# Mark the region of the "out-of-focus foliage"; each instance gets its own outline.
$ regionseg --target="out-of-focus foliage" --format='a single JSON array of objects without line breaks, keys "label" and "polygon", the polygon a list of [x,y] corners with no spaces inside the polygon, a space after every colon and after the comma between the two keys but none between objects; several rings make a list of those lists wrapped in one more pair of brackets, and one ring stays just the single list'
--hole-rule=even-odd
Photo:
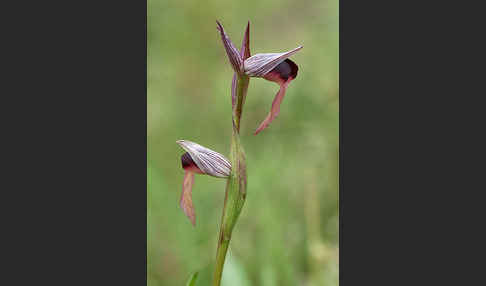
[{"label": "out-of-focus foliage", "polygon": [[147,38],[148,42],[148,116],[148,175],[147,205],[148,221],[148,286],[185,285],[192,272],[199,271],[196,286],[210,285],[224,198],[225,180],[199,175],[195,177],[193,196],[197,219],[195,229],[179,207],[183,175],[180,158],[184,151],[174,142],[179,139],[191,140],[228,156],[231,136],[231,81],[233,73],[216,29],[216,19],[220,20],[233,42],[240,47],[246,22],[250,19],[250,46],[252,54],[263,52],[281,52],[303,45],[303,49],[291,58],[299,67],[298,76],[290,85],[277,118],[269,127],[257,136],[252,134],[269,112],[273,98],[278,90],[277,84],[260,79],[251,79],[242,119],[241,138],[247,157],[248,186],[246,202],[234,231],[223,275],[223,285],[239,286],[262,285],[268,286],[323,285],[338,285],[338,107],[338,0],[296,1],[258,0],[236,1],[213,0],[203,1],[148,0]]}]

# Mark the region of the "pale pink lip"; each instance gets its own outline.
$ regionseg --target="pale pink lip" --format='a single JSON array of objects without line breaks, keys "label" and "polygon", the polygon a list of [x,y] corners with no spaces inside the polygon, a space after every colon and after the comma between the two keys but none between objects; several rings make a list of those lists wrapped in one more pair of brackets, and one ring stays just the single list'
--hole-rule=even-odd
[{"label": "pale pink lip", "polygon": [[180,200],[180,206],[183,210],[186,215],[190,220],[193,226],[195,226],[196,221],[195,223],[196,218],[195,211],[192,200],[192,188],[194,181],[194,173],[192,172],[186,171],[184,177],[184,179],[182,188],[182,192]]},{"label": "pale pink lip", "polygon": [[284,80],[281,80],[280,88],[275,97],[272,103],[271,111],[270,112],[265,119],[260,125],[255,132],[254,135],[256,135],[263,130],[268,127],[268,126],[278,115],[280,111],[280,106],[283,100],[288,85],[292,79],[292,77],[289,77],[288,81],[282,82]]},{"label": "pale pink lip", "polygon": [[286,92],[286,90],[291,81],[297,76],[298,66],[288,58],[263,77],[266,79],[275,82],[279,84],[280,88],[275,97],[272,103],[271,111],[270,112],[265,119],[255,131],[254,135],[256,135],[263,130],[268,127],[271,122],[277,117],[280,111],[280,106],[282,102]]}]

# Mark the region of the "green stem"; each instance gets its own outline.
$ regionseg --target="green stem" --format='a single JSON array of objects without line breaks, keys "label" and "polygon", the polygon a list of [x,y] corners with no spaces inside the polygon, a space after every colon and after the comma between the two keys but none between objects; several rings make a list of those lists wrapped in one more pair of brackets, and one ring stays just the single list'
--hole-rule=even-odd
[{"label": "green stem", "polygon": [[241,116],[246,93],[248,88],[249,78],[245,75],[238,76],[237,89],[237,102],[236,106],[233,110],[233,129],[231,142],[230,159],[232,166],[231,174],[227,180],[224,205],[220,228],[216,258],[216,263],[213,280],[213,286],[220,286],[226,255],[231,238],[231,234],[243,207],[245,201],[247,180],[246,169],[246,160],[244,151],[240,141],[239,133]]},{"label": "green stem", "polygon": [[216,260],[216,268],[214,274],[214,281],[213,285],[215,285],[219,286],[221,282],[222,275],[225,258],[229,244],[229,241],[218,244],[218,248]]},{"label": "green stem", "polygon": [[233,111],[233,119],[235,122],[236,127],[238,135],[239,135],[240,128],[240,124],[243,108],[244,103],[245,101],[249,83],[249,77],[245,75],[241,76],[239,76],[237,82],[237,100],[236,105]]}]

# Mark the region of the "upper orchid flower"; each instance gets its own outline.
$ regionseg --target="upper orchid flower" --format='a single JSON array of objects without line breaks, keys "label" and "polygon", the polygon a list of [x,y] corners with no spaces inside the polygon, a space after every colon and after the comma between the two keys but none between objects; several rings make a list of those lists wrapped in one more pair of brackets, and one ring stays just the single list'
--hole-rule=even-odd
[{"label": "upper orchid flower", "polygon": [[[221,24],[217,22],[218,28],[226,51],[230,62],[235,72],[233,79],[233,91],[236,87],[236,75],[245,75],[251,77],[260,77],[270,81],[276,82],[280,87],[273,101],[271,110],[266,118],[255,131],[255,135],[264,129],[278,116],[280,109],[280,105],[285,95],[286,90],[290,82],[297,77],[298,70],[298,66],[288,58],[303,48],[300,46],[287,52],[281,53],[263,53],[250,56],[249,45],[249,26],[247,26],[241,52],[237,50],[225,32]],[[235,97],[233,94],[233,105],[235,105]]]},{"label": "upper orchid flower", "polygon": [[272,103],[271,111],[260,125],[255,132],[255,135],[264,129],[278,116],[280,109],[280,105],[285,95],[286,89],[291,81],[296,78],[298,71],[298,66],[288,58],[302,48],[302,45],[292,50],[284,53],[273,53],[257,54],[245,60],[244,65],[245,73],[251,77],[261,77],[265,79],[279,84],[280,88],[275,97]]},{"label": "upper orchid flower", "polygon": [[231,169],[231,162],[222,155],[198,144],[187,140],[178,140],[177,142],[186,152],[181,157],[182,166],[185,171],[181,198],[180,201],[180,205],[184,212],[191,221],[194,226],[195,224],[195,212],[192,201],[192,187],[194,180],[194,174],[205,174],[216,177],[222,178],[226,178],[230,175]]}]

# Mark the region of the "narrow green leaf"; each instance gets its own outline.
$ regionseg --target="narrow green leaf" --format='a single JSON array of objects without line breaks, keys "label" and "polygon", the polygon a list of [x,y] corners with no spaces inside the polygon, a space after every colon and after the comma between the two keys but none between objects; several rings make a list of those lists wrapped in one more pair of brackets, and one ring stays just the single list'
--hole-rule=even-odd
[{"label": "narrow green leaf", "polygon": [[198,272],[194,272],[190,277],[188,280],[188,283],[187,281],[186,286],[195,286],[196,284],[197,277],[199,273]]}]

